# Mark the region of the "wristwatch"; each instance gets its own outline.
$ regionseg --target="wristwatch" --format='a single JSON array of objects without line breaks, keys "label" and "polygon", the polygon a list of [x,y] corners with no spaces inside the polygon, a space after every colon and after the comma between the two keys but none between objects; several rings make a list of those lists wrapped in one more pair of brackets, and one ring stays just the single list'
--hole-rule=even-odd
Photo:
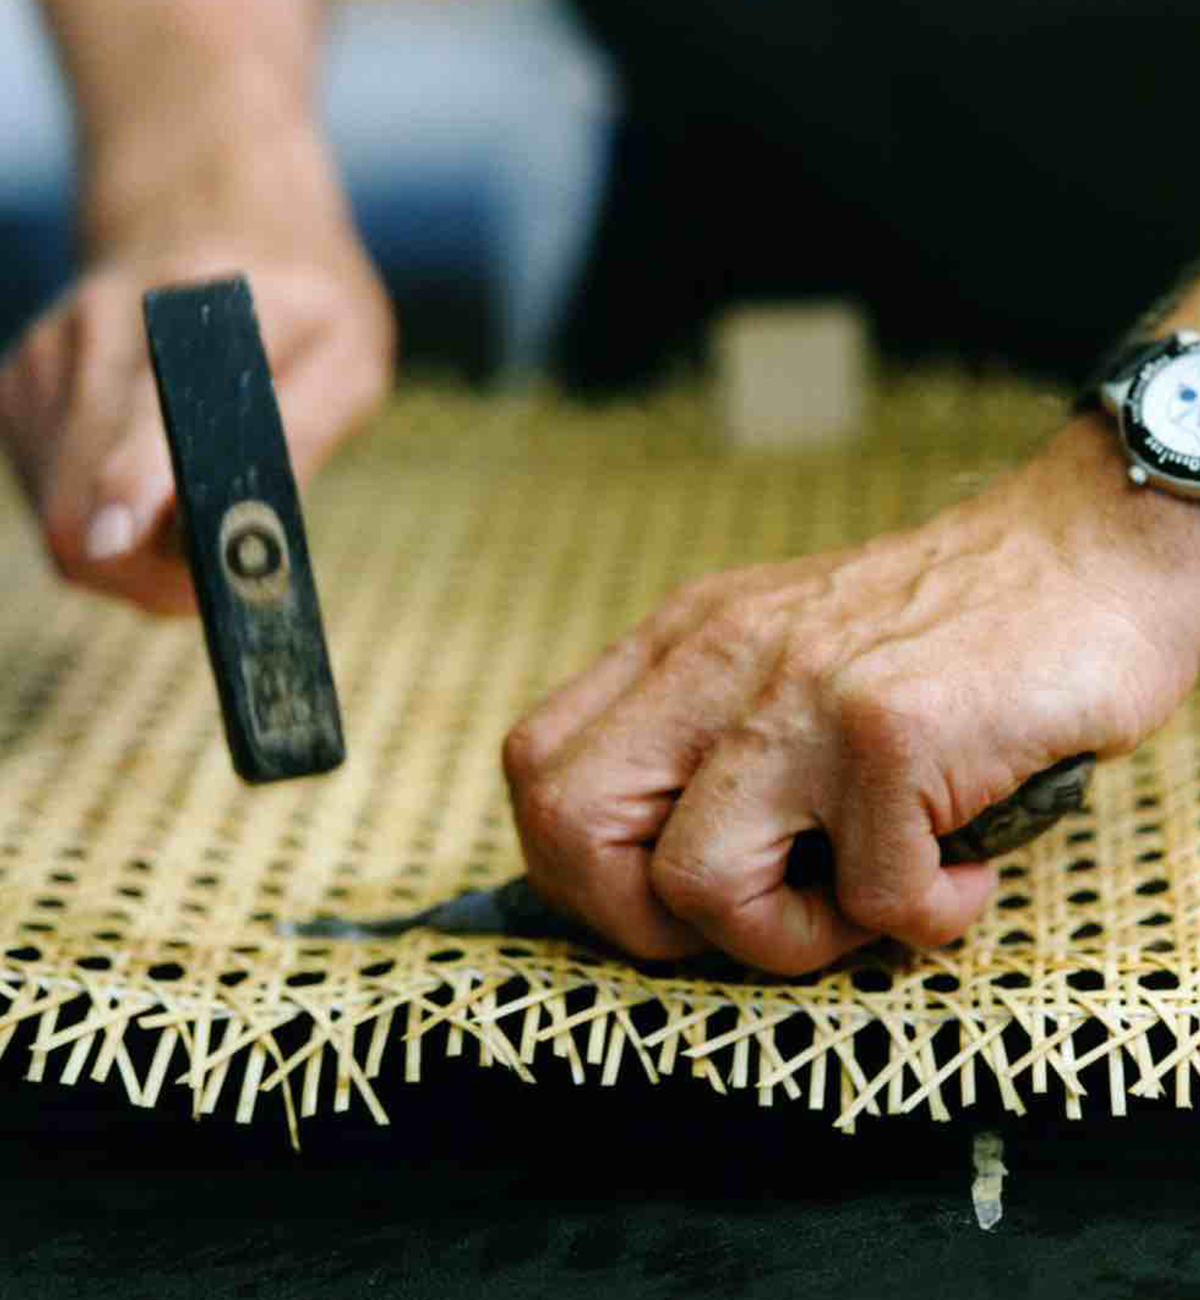
[{"label": "wristwatch", "polygon": [[1150,485],[1183,497],[1200,498],[1200,332],[1182,331],[1166,337],[1134,343],[1119,349],[1084,391],[1076,405],[1076,410],[1103,409],[1116,419],[1129,464],[1128,476],[1136,486]]}]

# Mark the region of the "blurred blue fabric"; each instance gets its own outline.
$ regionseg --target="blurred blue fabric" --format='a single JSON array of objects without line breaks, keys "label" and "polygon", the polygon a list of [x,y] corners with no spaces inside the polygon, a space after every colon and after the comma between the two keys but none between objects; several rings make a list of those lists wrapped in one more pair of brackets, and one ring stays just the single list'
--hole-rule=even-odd
[{"label": "blurred blue fabric", "polygon": [[[610,69],[554,0],[413,0],[392,4],[358,2],[339,6],[333,14],[322,93],[325,119],[363,236],[402,308],[408,344],[421,359],[453,367],[461,361],[480,362],[510,378],[538,371],[546,361],[547,347],[581,267],[604,184],[618,99]],[[6,285],[0,297],[0,342],[10,338],[71,276],[72,127],[69,106],[34,0],[0,0],[0,268]]]},{"label": "blurred blue fabric", "polygon": [[59,289],[69,274],[70,261],[71,125],[69,108],[62,93],[52,55],[31,0],[0,0],[0,275],[4,278],[0,299],[0,341],[8,339],[20,326],[21,322]]}]

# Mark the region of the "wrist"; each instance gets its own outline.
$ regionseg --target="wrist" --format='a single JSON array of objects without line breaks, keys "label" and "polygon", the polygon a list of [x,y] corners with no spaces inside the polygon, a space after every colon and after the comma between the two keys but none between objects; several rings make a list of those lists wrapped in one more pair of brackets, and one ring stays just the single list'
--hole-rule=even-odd
[{"label": "wrist", "polygon": [[199,113],[186,130],[163,133],[150,127],[108,137],[87,159],[80,194],[80,233],[84,257],[90,261],[130,248],[178,247],[181,243],[231,236],[243,241],[260,237],[274,248],[311,241],[314,231],[346,225],[348,217],[328,151],[310,121],[286,115],[241,119],[241,109]]},{"label": "wrist", "polygon": [[1200,668],[1200,501],[1189,501],[1154,488],[1135,486],[1128,477],[1129,464],[1113,420],[1099,411],[1072,418],[1043,452],[1022,469],[1013,481],[1027,509],[1032,510],[1062,559],[1091,591],[1115,595],[1125,613],[1168,651],[1190,683]]},{"label": "wrist", "polygon": [[224,0],[180,0],[150,5],[141,0],[115,0],[100,7],[71,0],[41,0],[73,90],[81,144],[81,233],[89,255],[165,227],[189,230],[265,222],[278,209],[320,218],[333,207],[337,189],[314,123],[313,83],[322,22],[320,0],[255,0],[251,5]]}]

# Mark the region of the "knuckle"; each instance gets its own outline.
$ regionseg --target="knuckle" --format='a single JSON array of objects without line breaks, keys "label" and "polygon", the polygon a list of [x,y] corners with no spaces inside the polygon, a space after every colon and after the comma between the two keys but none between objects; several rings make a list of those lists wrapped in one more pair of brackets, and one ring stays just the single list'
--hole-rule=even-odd
[{"label": "knuckle", "polygon": [[76,291],[70,319],[78,337],[81,349],[96,345],[100,340],[104,331],[110,327],[114,313],[125,306],[105,277],[95,276],[82,280]]},{"label": "knuckle", "polygon": [[912,900],[894,887],[882,881],[864,881],[840,885],[838,892],[839,905],[849,920],[866,929],[883,934],[896,936],[907,932],[914,917]]},{"label": "knuckle", "polygon": [[0,410],[8,419],[23,422],[38,418],[54,394],[53,390],[60,377],[62,346],[58,322],[44,317],[29,328],[0,359]]},{"label": "knuckle", "polygon": [[510,787],[520,787],[532,778],[539,765],[540,747],[533,724],[525,720],[512,728],[503,739],[501,750],[502,769]]},{"label": "knuckle", "polygon": [[25,370],[34,381],[38,380],[49,368],[60,347],[60,333],[58,321],[47,316],[35,322],[16,346],[12,355],[13,365]]},{"label": "knuckle", "polygon": [[666,602],[667,607],[690,609],[707,602],[716,584],[715,575],[707,574],[690,578],[681,583],[671,592]]},{"label": "knuckle", "polygon": [[583,845],[585,849],[590,837],[577,831],[579,820],[576,806],[570,798],[562,782],[545,776],[536,776],[514,791],[513,798],[514,814],[521,829],[538,844],[552,846]]},{"label": "knuckle", "polygon": [[805,639],[790,637],[775,659],[772,670],[760,693],[759,702],[764,712],[770,716],[795,718],[805,715],[827,720],[837,716],[836,710],[829,710],[826,677],[829,648],[817,638]]},{"label": "knuckle", "polygon": [[825,648],[820,637],[806,637],[793,635],[780,656],[778,678],[789,687],[799,683],[820,685],[825,669],[826,657]]},{"label": "knuckle", "polygon": [[102,274],[84,276],[75,287],[73,298],[74,313],[81,317],[93,316],[104,311],[111,296],[111,291],[108,278]]},{"label": "knuckle", "polygon": [[648,639],[646,629],[644,625],[630,631],[605,645],[596,659],[596,663],[624,661],[636,667],[644,661],[652,647]]},{"label": "knuckle", "polygon": [[762,600],[752,595],[737,595],[724,599],[705,622],[704,631],[707,643],[713,646],[737,648],[746,644],[759,645],[768,634],[769,616]]},{"label": "knuckle", "polygon": [[920,678],[913,676],[896,677],[869,671],[837,673],[825,683],[827,700],[838,723],[845,747],[852,757],[869,758],[873,763],[903,761],[912,756],[932,722],[943,714],[943,704],[933,674]]},{"label": "knuckle", "polygon": [[690,579],[673,589],[646,622],[646,628],[649,634],[659,641],[670,638],[681,624],[686,624],[710,603],[717,581],[715,575],[706,575],[701,577]]},{"label": "knuckle", "polygon": [[647,647],[650,663],[655,662],[669,652],[676,642],[678,630],[684,621],[681,616],[664,605],[650,614],[636,627],[631,635],[641,641]]},{"label": "knuckle", "polygon": [[[763,762],[778,758],[791,736],[790,730],[779,725],[766,708],[746,715],[728,727],[724,733],[730,747],[756,767],[761,766]],[[757,787],[754,779],[740,774],[736,768],[730,768],[723,773],[716,783],[716,789],[723,794],[752,790]]]},{"label": "knuckle", "polygon": [[667,672],[688,680],[699,670],[708,679],[722,680],[738,674],[748,656],[745,643],[739,639],[735,629],[719,619],[707,622],[691,636],[671,648],[663,658],[663,666]]},{"label": "knuckle", "polygon": [[540,854],[534,854],[527,859],[526,866],[527,876],[535,894],[543,901],[562,913],[570,915],[578,915],[567,890],[561,872],[555,870],[553,862]]},{"label": "knuckle", "polygon": [[730,920],[740,902],[733,878],[714,870],[699,859],[679,852],[660,848],[650,863],[650,879],[652,888],[672,913],[685,921],[719,927]]},{"label": "knuckle", "polygon": [[725,675],[740,675],[760,661],[771,646],[771,620],[761,601],[751,596],[737,596],[720,602],[686,640],[676,647],[677,658],[691,662],[696,656],[712,671]]}]

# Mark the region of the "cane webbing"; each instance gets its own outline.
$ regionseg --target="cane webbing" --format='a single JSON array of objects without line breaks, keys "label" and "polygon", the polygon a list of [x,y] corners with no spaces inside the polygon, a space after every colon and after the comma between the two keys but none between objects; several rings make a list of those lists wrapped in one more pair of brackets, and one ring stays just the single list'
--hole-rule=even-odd
[{"label": "cane webbing", "polygon": [[1197,717],[1192,705],[1134,757],[1099,769],[1088,809],[1003,864],[1003,890],[964,943],[934,953],[869,952],[835,971],[788,982],[726,968],[643,969],[560,942],[457,940],[420,930],[395,940],[314,944],[277,937],[274,923],[331,912],[357,919],[388,917],[515,874],[521,867],[497,759],[501,736],[521,711],[690,574],[849,542],[927,516],[1052,428],[1064,405],[1012,382],[931,375],[887,383],[863,438],[820,453],[752,454],[727,449],[714,434],[703,394],[681,390],[635,406],[588,412],[546,396],[520,400],[413,389],[323,475],[309,502],[310,533],[345,717],[349,759],[343,770],[316,780],[247,790],[232,776],[197,624],[158,622],[55,583],[13,494],[5,509],[0,663],[0,1048],[31,1049],[29,1077],[50,1082],[119,1078],[132,1102],[152,1107],[168,1087],[190,1088],[197,1114],[221,1107],[245,1121],[281,1103],[290,1117],[363,1105],[381,1122],[404,1103],[400,1082],[420,1077],[423,1052],[448,1052],[533,1077],[541,1070],[568,1072],[579,1082],[688,1071],[718,1090],[755,1089],[763,1103],[788,1097],[851,1126],[859,1113],[951,1112],[972,1102],[986,1075],[1014,1111],[1033,1093],[1055,1089],[1075,1115],[1090,1094],[1119,1114],[1129,1094],[1190,1102],[1193,1070],[1200,1070],[1200,977],[1196,965]]}]

